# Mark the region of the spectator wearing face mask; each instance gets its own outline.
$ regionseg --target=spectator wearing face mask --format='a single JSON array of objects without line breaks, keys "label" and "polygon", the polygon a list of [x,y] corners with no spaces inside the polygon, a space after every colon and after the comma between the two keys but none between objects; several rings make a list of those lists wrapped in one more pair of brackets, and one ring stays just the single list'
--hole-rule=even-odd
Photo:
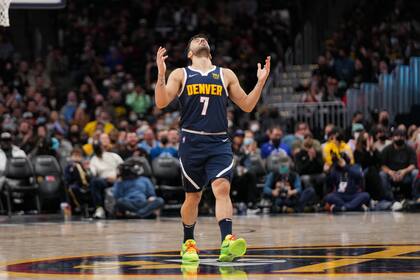
[{"label": "spectator wearing face mask", "polygon": [[294,134],[289,134],[282,138],[282,144],[286,145],[293,155],[294,154],[302,147],[302,146],[305,136],[311,135],[311,133],[308,124],[304,122],[300,122],[296,124]]},{"label": "spectator wearing face mask", "polygon": [[331,168],[335,160],[342,158],[345,154],[349,158],[350,164],[354,164],[354,160],[353,153],[349,145],[344,142],[344,138],[341,131],[337,128],[333,128],[328,135],[328,140],[323,149],[324,165],[324,171],[329,171]]},{"label": "spectator wearing face mask", "polygon": [[232,143],[232,149],[235,161],[234,172],[232,180],[232,188],[233,198],[239,212],[243,209],[248,208],[247,213],[255,213],[258,195],[257,184],[257,176],[252,170],[250,159],[252,153],[257,151],[250,146],[253,144],[252,132],[249,131],[245,137],[245,131],[237,130],[234,135]]},{"label": "spectator wearing face mask", "polygon": [[331,212],[336,212],[368,210],[368,206],[370,201],[370,197],[368,193],[363,191],[363,174],[360,165],[351,165],[348,157],[344,156],[333,161],[329,177],[329,181],[332,185],[333,191],[324,198],[326,209]]},{"label": "spectator wearing face mask", "polygon": [[365,186],[365,190],[370,194],[371,198],[378,201],[385,200],[384,194],[381,183],[381,180],[379,176],[380,164],[381,156],[379,151],[374,147],[373,138],[366,132],[364,132],[358,136],[356,143],[356,148],[354,152],[355,162],[356,164],[360,165],[363,171]]},{"label": "spectator wearing face mask", "polygon": [[150,154],[151,150],[154,148],[159,146],[159,141],[156,140],[155,137],[154,131],[150,128],[148,128],[144,133],[143,137],[143,141],[140,142],[138,146],[144,150],[149,154]]},{"label": "spectator wearing face mask", "polygon": [[272,154],[278,153],[281,151],[286,152],[290,157],[291,151],[287,145],[281,143],[281,140],[283,135],[283,131],[280,127],[276,126],[275,126],[270,129],[269,134],[269,141],[265,143],[261,146],[261,155],[263,159],[267,158],[268,157]]},{"label": "spectator wearing face mask", "polygon": [[126,100],[125,101],[126,105],[130,107],[132,111],[139,115],[144,116],[152,105],[152,101],[149,95],[147,95],[143,88],[138,84],[135,87],[134,91],[133,91],[126,96]]},{"label": "spectator wearing face mask", "polygon": [[[415,150],[406,144],[406,135],[404,131],[398,129],[393,132],[393,143],[382,150],[382,170],[380,173],[383,188],[386,192],[388,200],[394,201],[396,199],[396,195],[405,198],[411,198],[412,194],[412,186],[418,172],[416,154]],[[396,193],[393,192],[393,186],[396,191]]]},{"label": "spectator wearing face mask", "polygon": [[303,186],[314,186],[317,194],[320,199],[324,198],[325,192],[325,175],[323,172],[323,160],[321,151],[317,150],[314,144],[314,140],[310,138],[306,138],[303,143],[303,147],[295,156],[295,167],[297,172],[301,177],[302,182]]},{"label": "spectator wearing face mask", "polygon": [[351,137],[347,143],[353,152],[355,151],[356,147],[356,142],[359,137],[365,130],[363,125],[359,123],[353,123],[351,131],[352,131],[351,136]]},{"label": "spectator wearing face mask", "polygon": [[97,130],[98,126],[103,126],[103,131],[108,134],[113,130],[115,129],[114,125],[110,122],[110,118],[109,114],[105,111],[100,111],[97,116],[96,120],[87,123],[83,130],[83,131],[88,137],[92,137]]},{"label": "spectator wearing face mask", "polygon": [[92,176],[90,183],[90,189],[92,194],[92,198],[96,209],[94,216],[96,218],[105,218],[104,201],[104,193],[105,189],[111,187],[116,180],[117,176],[118,165],[122,163],[123,161],[119,155],[115,153],[111,152],[107,152],[99,142],[93,143],[94,155],[90,161],[89,166],[89,170]]},{"label": "spectator wearing face mask", "polygon": [[385,147],[392,143],[392,141],[388,139],[387,134],[387,130],[381,125],[377,125],[377,126],[375,130],[375,141],[373,147],[375,149],[379,152],[382,152]]},{"label": "spectator wearing face mask", "polygon": [[162,156],[173,157],[177,158],[178,156],[178,151],[173,147],[169,145],[168,135],[168,131],[164,130],[159,133],[159,138],[160,140],[158,146],[155,147],[151,149],[150,154],[150,159],[152,160],[158,157]]},{"label": "spectator wearing face mask", "polygon": [[362,112],[358,111],[356,111],[353,115],[351,125],[346,128],[345,132],[345,136],[346,140],[349,140],[353,138],[354,134],[354,126],[355,124],[359,124],[363,126],[364,128],[364,117]]},{"label": "spectator wearing face mask", "polygon": [[302,212],[308,204],[315,201],[316,194],[312,186],[302,187],[300,178],[298,174],[290,170],[290,160],[287,156],[280,158],[280,163],[278,169],[278,171],[269,173],[264,184],[264,188],[263,190],[264,196],[272,200],[273,206],[273,212]]},{"label": "spectator wearing face mask", "polygon": [[384,129],[389,131],[389,130],[391,126],[390,121],[389,112],[385,110],[381,110],[379,113],[378,120],[378,124],[380,124]]}]

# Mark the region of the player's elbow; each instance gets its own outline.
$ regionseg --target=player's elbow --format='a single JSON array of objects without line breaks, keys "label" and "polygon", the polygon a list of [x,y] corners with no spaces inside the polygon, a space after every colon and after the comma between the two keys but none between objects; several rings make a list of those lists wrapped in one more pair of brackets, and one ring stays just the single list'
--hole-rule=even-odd
[{"label": "player's elbow", "polygon": [[163,101],[160,97],[159,99],[155,94],[155,104],[158,109],[162,109],[166,107],[167,105],[167,101],[166,103],[164,99]]},{"label": "player's elbow", "polygon": [[164,104],[163,104],[156,102],[156,107],[159,109],[163,109],[168,105]]},{"label": "player's elbow", "polygon": [[252,107],[254,106],[244,106],[241,108],[244,112],[248,113],[252,112],[254,108]]}]

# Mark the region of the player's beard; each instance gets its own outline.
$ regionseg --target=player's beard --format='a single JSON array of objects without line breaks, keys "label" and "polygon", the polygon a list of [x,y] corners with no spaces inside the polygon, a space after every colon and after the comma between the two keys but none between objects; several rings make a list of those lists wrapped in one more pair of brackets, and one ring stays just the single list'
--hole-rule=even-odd
[{"label": "player's beard", "polygon": [[207,46],[200,46],[195,50],[194,49],[193,54],[197,57],[207,57],[211,59],[211,57],[210,48]]}]

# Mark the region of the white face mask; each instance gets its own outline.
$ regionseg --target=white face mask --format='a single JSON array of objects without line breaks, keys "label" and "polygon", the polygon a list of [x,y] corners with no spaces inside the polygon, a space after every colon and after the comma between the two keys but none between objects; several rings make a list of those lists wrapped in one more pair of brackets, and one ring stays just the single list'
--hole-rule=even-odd
[{"label": "white face mask", "polygon": [[260,124],[254,123],[250,125],[250,130],[255,133],[255,132],[259,131],[260,128],[259,125]]},{"label": "white face mask", "polygon": [[228,120],[228,126],[230,129],[233,125],[233,122],[230,120]]}]

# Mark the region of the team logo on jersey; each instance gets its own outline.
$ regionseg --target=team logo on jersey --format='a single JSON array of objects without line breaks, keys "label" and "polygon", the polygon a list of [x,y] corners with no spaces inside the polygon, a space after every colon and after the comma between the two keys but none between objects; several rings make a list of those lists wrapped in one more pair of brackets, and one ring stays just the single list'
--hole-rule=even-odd
[{"label": "team logo on jersey", "polygon": [[17,276],[23,276],[28,277],[35,276],[60,278],[64,276],[73,278],[95,276],[108,278],[129,276],[133,277],[159,277],[163,279],[170,276],[198,276],[235,277],[235,279],[246,279],[254,275],[281,276],[319,276],[327,278],[331,276],[367,276],[371,274],[386,279],[393,275],[401,274],[417,278],[420,274],[420,245],[360,245],[336,246],[273,247],[250,248],[242,259],[232,263],[220,263],[216,261],[220,250],[200,250],[200,264],[182,264],[179,255],[179,251],[170,251],[134,254],[116,254],[47,259],[22,262],[6,265],[3,273],[0,265],[0,274],[12,277]]},{"label": "team logo on jersey", "polygon": [[214,73],[212,73],[212,75],[213,79],[217,80],[220,79],[220,74]]}]

